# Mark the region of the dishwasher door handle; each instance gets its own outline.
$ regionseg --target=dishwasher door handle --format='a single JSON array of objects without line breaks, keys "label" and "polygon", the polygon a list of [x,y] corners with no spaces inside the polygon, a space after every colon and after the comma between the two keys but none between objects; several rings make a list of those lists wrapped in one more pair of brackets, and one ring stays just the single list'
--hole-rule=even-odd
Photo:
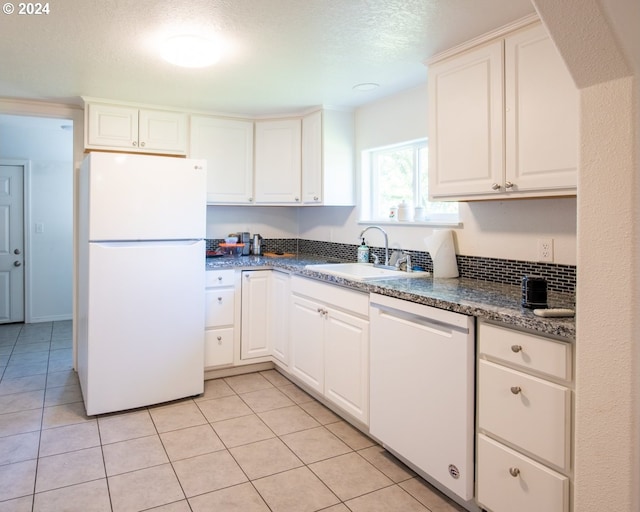
[{"label": "dishwasher door handle", "polygon": [[370,304],[371,308],[380,310],[381,314],[385,314],[401,320],[404,320],[411,323],[417,323],[426,327],[445,332],[454,331],[466,334],[469,334],[469,329],[442,322],[409,312],[401,310],[384,305],[371,302]]}]

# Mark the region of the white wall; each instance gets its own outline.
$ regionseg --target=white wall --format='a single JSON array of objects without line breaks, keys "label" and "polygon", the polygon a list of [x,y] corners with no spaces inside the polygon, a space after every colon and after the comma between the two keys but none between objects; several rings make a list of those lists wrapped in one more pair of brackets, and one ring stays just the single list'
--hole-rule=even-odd
[{"label": "white wall", "polygon": [[[26,217],[28,224],[25,236],[29,236],[30,243],[26,248],[26,270],[29,274],[27,279],[29,300],[25,311],[27,319],[32,322],[72,319],[73,207],[73,131],[60,129],[61,125],[71,125],[70,120],[15,116],[0,116],[0,158],[26,160],[30,163],[25,182],[28,194]],[[35,231],[36,222],[43,226],[41,234]]]},{"label": "white wall", "polygon": [[223,206],[207,206],[207,230],[206,237],[210,239],[226,238],[227,234],[247,231],[252,234],[259,233],[265,238],[297,238],[298,228],[298,220],[297,207]]},{"label": "white wall", "polygon": [[[460,204],[461,227],[456,228],[457,252],[464,255],[535,261],[537,257],[537,238],[554,238],[555,263],[575,265],[576,261],[576,198],[554,198],[534,200],[491,201]],[[427,88],[426,84],[397,95],[360,108],[356,112],[356,137],[357,169],[360,169],[360,155],[363,150],[428,136],[427,129]],[[305,238],[357,244],[357,235],[364,226],[358,225],[359,211],[358,207],[351,209],[336,209],[332,208],[302,209],[300,213],[300,237]],[[420,226],[385,225],[384,229],[388,232],[391,245],[400,246],[406,249],[425,250],[423,239],[432,232],[431,228]],[[372,245],[382,245],[373,231],[367,240]]]}]

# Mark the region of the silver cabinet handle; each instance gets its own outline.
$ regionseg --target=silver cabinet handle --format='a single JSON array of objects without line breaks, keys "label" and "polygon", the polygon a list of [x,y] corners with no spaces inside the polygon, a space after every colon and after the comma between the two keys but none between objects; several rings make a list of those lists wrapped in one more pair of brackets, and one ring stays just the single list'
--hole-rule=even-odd
[{"label": "silver cabinet handle", "polygon": [[297,197],[294,198],[296,202],[300,202],[298,201],[300,200],[299,197],[295,196]]},{"label": "silver cabinet handle", "polygon": [[318,196],[314,196],[314,201],[318,201],[319,200]]},{"label": "silver cabinet handle", "polygon": [[253,197],[249,197],[248,200],[248,202],[253,202]]},{"label": "silver cabinet handle", "polygon": [[14,264],[15,267],[19,267],[23,264],[19,261],[15,261]]},{"label": "silver cabinet handle", "polygon": [[512,182],[508,181],[505,184],[505,188],[508,189],[510,189],[514,187],[514,184]]},{"label": "silver cabinet handle", "polygon": [[493,191],[494,190],[499,190],[501,189],[501,185],[497,183],[493,183],[491,187]]},{"label": "silver cabinet handle", "polygon": [[222,343],[222,336],[217,336],[218,344],[221,345]]},{"label": "silver cabinet handle", "polygon": [[511,467],[510,469],[509,467],[509,472],[512,477],[518,477],[520,473],[520,470],[516,467]]},{"label": "silver cabinet handle", "polygon": [[217,278],[219,282],[221,282],[223,278],[222,276],[218,276],[218,278]]},{"label": "silver cabinet handle", "polygon": [[522,351],[522,346],[518,345],[512,345],[511,348],[512,352],[517,353]]},{"label": "silver cabinet handle", "polygon": [[145,142],[141,142],[140,145],[141,147],[145,147]]},{"label": "silver cabinet handle", "polygon": [[132,144],[135,148],[137,145],[137,141],[133,141]]},{"label": "silver cabinet handle", "polygon": [[515,395],[516,395],[522,392],[521,387],[517,386],[512,386],[510,389],[511,392]]},{"label": "silver cabinet handle", "polygon": [[218,297],[218,299],[217,299],[219,303],[222,303],[222,299],[223,301],[222,297]]},{"label": "silver cabinet handle", "polygon": [[21,254],[21,253],[20,249],[16,249],[13,251],[15,255],[17,255]]}]

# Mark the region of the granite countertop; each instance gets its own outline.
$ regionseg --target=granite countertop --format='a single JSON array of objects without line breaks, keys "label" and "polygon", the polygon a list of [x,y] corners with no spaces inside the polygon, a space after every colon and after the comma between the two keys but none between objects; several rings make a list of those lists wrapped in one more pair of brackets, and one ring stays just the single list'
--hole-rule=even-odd
[{"label": "granite countertop", "polygon": [[[206,263],[207,270],[226,268],[272,268],[285,270],[293,274],[311,278],[367,292],[376,293],[480,318],[499,322],[515,327],[519,327],[562,338],[571,341],[575,339],[575,318],[544,318],[534,315],[532,311],[520,306],[521,290],[519,286],[510,285],[464,278],[447,279],[421,278],[401,278],[362,282],[324,274],[306,269],[306,265],[341,261],[335,259],[310,255],[300,255],[295,257],[282,257],[250,256],[207,258]],[[548,303],[550,307],[575,308],[575,298],[570,294],[554,292],[548,292]]]}]

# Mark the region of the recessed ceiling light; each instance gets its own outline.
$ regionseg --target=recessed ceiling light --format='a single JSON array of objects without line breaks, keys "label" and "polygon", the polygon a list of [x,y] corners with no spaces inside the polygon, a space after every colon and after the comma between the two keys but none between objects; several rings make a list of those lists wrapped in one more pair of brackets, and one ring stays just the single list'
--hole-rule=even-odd
[{"label": "recessed ceiling light", "polygon": [[220,59],[220,46],[214,41],[204,37],[193,35],[179,35],[170,37],[163,42],[161,46],[161,56],[168,62],[178,66],[196,68],[209,66],[214,64]]},{"label": "recessed ceiling light", "polygon": [[370,82],[368,83],[363,83],[357,84],[353,86],[353,90],[361,92],[364,92],[373,90],[379,87],[379,83],[374,83]]}]

